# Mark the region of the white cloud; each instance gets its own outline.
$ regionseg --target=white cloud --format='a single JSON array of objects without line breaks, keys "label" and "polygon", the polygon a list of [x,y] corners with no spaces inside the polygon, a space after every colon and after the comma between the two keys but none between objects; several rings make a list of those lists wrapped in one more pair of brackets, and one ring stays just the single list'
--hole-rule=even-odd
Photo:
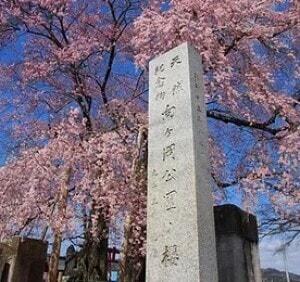
[{"label": "white cloud", "polygon": [[[284,270],[284,261],[282,252],[276,252],[282,245],[283,241],[278,238],[264,238],[260,243],[260,250],[261,268],[274,268],[280,270]],[[293,242],[287,249],[287,263],[289,271],[300,275],[300,240]]]}]

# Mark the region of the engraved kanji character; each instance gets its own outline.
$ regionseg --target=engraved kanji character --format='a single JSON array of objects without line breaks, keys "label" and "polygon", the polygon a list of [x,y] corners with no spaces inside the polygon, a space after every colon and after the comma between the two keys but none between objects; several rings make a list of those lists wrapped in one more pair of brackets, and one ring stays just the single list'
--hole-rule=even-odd
[{"label": "engraved kanji character", "polygon": [[164,135],[167,137],[170,137],[172,133],[174,130],[173,128],[169,128],[169,127],[164,131]]},{"label": "engraved kanji character", "polygon": [[174,57],[171,62],[171,68],[173,68],[175,64],[181,64],[182,62],[179,56],[178,55]]},{"label": "engraved kanji character", "polygon": [[172,180],[176,180],[175,175],[176,171],[177,170],[173,168],[172,170],[166,170],[165,173],[162,178],[163,179],[167,182],[171,181]]},{"label": "engraved kanji character", "polygon": [[174,143],[170,145],[169,145],[164,148],[163,149],[163,161],[165,161],[168,157],[172,157],[170,158],[175,159],[175,145]]},{"label": "engraved kanji character", "polygon": [[165,246],[164,253],[163,251],[162,258],[163,256],[161,263],[166,267],[172,266],[176,266],[179,259],[178,251],[177,248],[178,248],[177,245],[172,245],[170,246]]},{"label": "engraved kanji character", "polygon": [[197,73],[194,73],[194,76],[195,88],[200,88],[201,86],[201,74]]},{"label": "engraved kanji character", "polygon": [[161,76],[157,77],[156,82],[155,84],[156,88],[162,88],[164,85],[166,77],[159,77]]},{"label": "engraved kanji character", "polygon": [[155,67],[155,74],[156,76],[159,72],[160,73],[164,72],[165,69],[164,64],[160,64],[160,65]]},{"label": "engraved kanji character", "polygon": [[158,187],[157,182],[157,178],[159,175],[159,173],[155,170],[157,169],[153,169],[151,174],[152,176],[153,182],[151,187],[152,189],[156,189]]},{"label": "engraved kanji character", "polygon": [[168,104],[167,103],[165,111],[162,113],[163,119],[163,120],[168,119],[172,119],[175,115],[176,108],[175,106],[171,106]]},{"label": "engraved kanji character", "polygon": [[165,194],[164,198],[165,200],[166,210],[168,211],[174,209],[176,209],[176,205],[175,201],[177,193],[175,190],[173,190]]},{"label": "engraved kanji character", "polygon": [[150,201],[150,205],[153,206],[160,204],[159,203],[156,198],[154,198]]},{"label": "engraved kanji character", "polygon": [[157,100],[161,99],[159,100],[164,100],[165,96],[166,96],[166,92],[165,91],[161,91],[157,93],[155,99]]},{"label": "engraved kanji character", "polygon": [[183,84],[182,86],[182,81],[178,81],[173,87],[172,90],[172,94],[174,95],[178,95],[184,91]]},{"label": "engraved kanji character", "polygon": [[198,104],[196,109],[198,113],[202,113],[202,109],[200,105],[199,106]]}]

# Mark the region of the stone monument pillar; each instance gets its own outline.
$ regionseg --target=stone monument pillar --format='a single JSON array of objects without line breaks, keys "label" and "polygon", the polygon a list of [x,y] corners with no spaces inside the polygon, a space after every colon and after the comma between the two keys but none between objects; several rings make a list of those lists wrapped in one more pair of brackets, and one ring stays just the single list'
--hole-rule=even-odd
[{"label": "stone monument pillar", "polygon": [[149,110],[150,115],[149,136],[148,183],[148,195],[146,281],[151,282],[218,282],[212,194],[210,180],[206,110],[204,96],[201,60],[194,48],[185,43],[150,62],[150,87]]},{"label": "stone monument pillar", "polygon": [[261,274],[258,247],[258,233],[256,217],[251,214],[245,212],[239,208],[233,205],[223,205],[214,207],[216,231],[217,252],[218,264],[219,282],[262,282]]}]

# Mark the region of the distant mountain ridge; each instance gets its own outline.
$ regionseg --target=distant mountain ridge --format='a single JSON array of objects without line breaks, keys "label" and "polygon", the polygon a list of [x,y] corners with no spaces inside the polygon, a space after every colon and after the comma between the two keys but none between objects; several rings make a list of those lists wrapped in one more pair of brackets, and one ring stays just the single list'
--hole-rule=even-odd
[{"label": "distant mountain ridge", "polygon": [[[268,268],[266,269],[262,269],[262,274],[263,282],[286,282],[286,275],[284,271],[280,271],[276,269]],[[300,275],[295,274],[293,273],[289,273],[290,277],[290,282],[300,282]]]}]

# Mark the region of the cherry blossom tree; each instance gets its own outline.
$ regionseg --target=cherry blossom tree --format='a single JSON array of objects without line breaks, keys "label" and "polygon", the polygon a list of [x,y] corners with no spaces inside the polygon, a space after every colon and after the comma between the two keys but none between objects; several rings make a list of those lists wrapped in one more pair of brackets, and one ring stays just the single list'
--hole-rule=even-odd
[{"label": "cherry blossom tree", "polygon": [[[210,125],[211,137],[219,150],[217,154],[212,153],[213,159],[223,155],[225,158],[224,165],[213,171],[213,178],[218,188],[238,187],[244,197],[245,207],[255,207],[259,199],[258,195],[266,195],[271,203],[277,218],[281,218],[283,230],[295,231],[295,224],[299,233],[300,184],[299,163],[300,124],[299,85],[299,42],[300,38],[299,19],[299,1],[251,1],[247,0],[235,1],[186,1],[182,0],[162,1],[152,0],[135,22],[135,36],[132,42],[136,50],[135,57],[138,65],[146,68],[149,59],[176,46],[185,41],[192,43],[202,57],[205,77],[205,94],[208,108],[207,113]],[[241,157],[233,157],[228,154],[227,145],[238,149],[234,152]],[[280,75],[291,82],[284,87],[279,85]],[[226,144],[224,144],[224,135],[229,137]],[[238,163],[232,166],[232,158]]]},{"label": "cherry blossom tree", "polygon": [[[261,1],[239,0],[212,1],[188,0],[157,1],[119,0],[2,0],[0,4],[0,46],[22,44],[22,56],[15,58],[14,63],[0,63],[0,106],[6,109],[1,116],[1,127],[11,134],[14,150],[0,171],[0,196],[1,206],[0,229],[2,237],[14,234],[25,234],[47,239],[53,243],[49,281],[55,281],[61,244],[64,239],[83,238],[86,258],[89,262],[89,268],[83,279],[100,278],[106,280],[105,266],[99,268],[101,256],[106,256],[108,230],[118,218],[124,218],[124,238],[121,267],[122,281],[137,281],[144,266],[145,240],[147,161],[147,123],[145,113],[147,64],[151,58],[185,41],[191,42],[202,56],[205,78],[205,93],[210,132],[210,151],[216,203],[226,200],[226,190],[234,188],[242,195],[244,207],[254,209],[259,203],[261,197],[266,197],[272,211],[266,215],[272,224],[278,224],[280,230],[299,231],[299,149],[300,144],[299,81],[299,2],[291,0],[285,2],[266,0]],[[94,251],[102,254],[93,257]]]},{"label": "cherry blossom tree", "polygon": [[[143,71],[131,73],[120,66],[129,60],[131,48],[127,39],[130,35],[129,26],[139,8],[140,1],[45,1],[1,1],[0,6],[1,23],[13,34],[16,43],[23,41],[23,57],[12,64],[1,64],[1,70],[9,80],[5,83],[11,86],[12,97],[2,96],[2,104],[9,108],[2,117],[2,124],[11,127],[17,150],[13,153],[19,157],[9,160],[2,173],[12,175],[3,184],[3,199],[9,199],[16,188],[25,186],[18,202],[11,201],[6,216],[14,213],[16,217],[4,217],[1,229],[3,234],[32,232],[32,228],[42,228],[38,233],[54,242],[49,281],[55,281],[57,274],[58,258],[62,239],[74,236],[73,231],[80,229],[75,223],[78,219],[78,215],[83,222],[84,246],[89,264],[88,275],[93,275],[102,280],[106,279],[105,263],[99,271],[99,258],[102,254],[106,261],[107,241],[107,230],[110,217],[119,206],[119,212],[125,212],[124,203],[126,199],[122,194],[131,195],[128,190],[118,193],[113,187],[124,188],[121,179],[115,180],[125,174],[126,168],[129,180],[130,158],[135,155],[129,148],[134,142],[134,135],[139,133],[138,115],[141,110],[135,110],[130,114],[126,109],[131,103],[142,95],[144,90]],[[78,124],[65,118],[72,107],[79,109],[78,118],[83,121]],[[13,172],[20,172],[23,165],[28,171],[19,181],[12,176]],[[106,159],[99,150],[100,143],[106,153],[116,154],[116,158]],[[106,176],[106,192],[102,194],[100,175]],[[100,249],[102,253],[93,258],[94,250]],[[19,209],[24,216],[22,221],[18,222]],[[39,164],[41,168],[30,174],[30,171]],[[101,169],[92,168],[92,161],[96,165],[101,165]],[[74,196],[75,191],[86,198],[78,199],[79,195]],[[131,190],[130,182],[127,178],[126,187]],[[91,169],[84,175],[84,167]],[[86,206],[79,214],[79,206]],[[91,163],[83,163],[85,159],[90,159]],[[77,192],[80,186],[85,193]],[[106,205],[109,197],[112,205]],[[128,147],[125,153],[124,143]],[[126,205],[128,212],[131,205]],[[91,180],[95,182],[93,189]]]},{"label": "cherry blossom tree", "polygon": [[[140,159],[140,152],[137,148],[138,128],[139,125],[142,131],[146,124],[145,115],[132,112],[120,105],[116,109],[116,115],[126,114],[123,119],[113,131],[90,133],[89,139],[85,138],[87,129],[85,124],[81,122],[77,111],[72,111],[67,118],[55,125],[50,129],[46,128],[39,131],[39,135],[47,142],[39,147],[25,148],[20,152],[17,158],[12,159],[0,170],[1,178],[0,183],[5,189],[1,189],[1,207],[2,215],[0,219],[1,233],[3,239],[6,235],[19,234],[44,238],[48,234],[47,239],[54,237],[53,252],[50,262],[50,281],[55,281],[57,269],[57,259],[59,258],[62,239],[71,238],[81,235],[82,230],[88,230],[95,236],[95,240],[101,241],[98,236],[105,236],[108,231],[104,230],[114,219],[134,212],[136,216],[135,220],[145,220],[145,188],[144,181],[145,177],[137,179],[135,165]],[[141,234],[135,234],[140,240]],[[136,203],[141,202],[140,208]],[[85,232],[85,236],[90,236]]]}]

